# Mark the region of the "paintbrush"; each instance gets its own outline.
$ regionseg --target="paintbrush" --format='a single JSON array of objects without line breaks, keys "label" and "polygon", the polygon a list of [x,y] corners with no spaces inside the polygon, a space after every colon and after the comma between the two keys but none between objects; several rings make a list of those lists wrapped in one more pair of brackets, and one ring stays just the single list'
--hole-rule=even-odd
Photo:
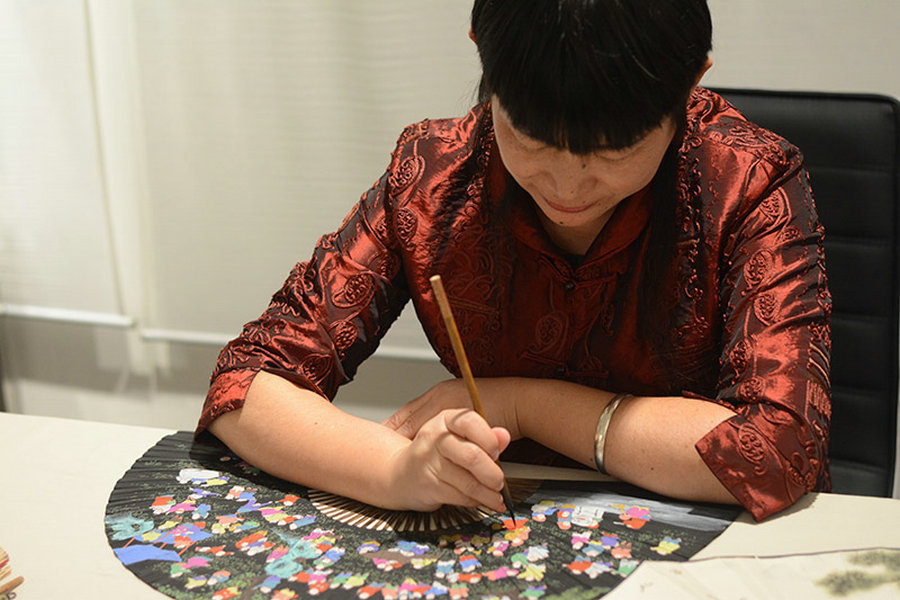
[{"label": "paintbrush", "polygon": [[0,585],[0,596],[4,596],[11,592],[24,582],[24,577],[20,576],[15,577],[15,578]]},{"label": "paintbrush", "polygon": [[[451,310],[448,298],[444,289],[440,275],[435,275],[430,278],[430,283],[435,294],[451,343],[459,367],[468,390],[473,407],[477,414],[486,419],[484,411],[476,385],[474,377],[471,371],[457,326]],[[516,529],[516,523],[510,491],[505,476],[501,493],[510,515],[511,520],[510,529]]]}]

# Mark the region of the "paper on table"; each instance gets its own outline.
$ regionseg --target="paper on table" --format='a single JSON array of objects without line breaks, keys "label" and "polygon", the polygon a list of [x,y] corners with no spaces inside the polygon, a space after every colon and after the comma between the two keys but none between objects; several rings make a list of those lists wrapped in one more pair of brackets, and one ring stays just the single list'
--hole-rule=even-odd
[{"label": "paper on table", "polygon": [[664,597],[668,600],[694,600],[698,598],[715,598],[719,600],[742,600],[748,598],[766,598],[771,600],[822,599],[848,598],[852,600],[896,600],[900,591],[900,548],[875,548],[871,549],[766,557],[729,557],[674,563],[646,561],[610,595],[610,599],[651,598]]}]

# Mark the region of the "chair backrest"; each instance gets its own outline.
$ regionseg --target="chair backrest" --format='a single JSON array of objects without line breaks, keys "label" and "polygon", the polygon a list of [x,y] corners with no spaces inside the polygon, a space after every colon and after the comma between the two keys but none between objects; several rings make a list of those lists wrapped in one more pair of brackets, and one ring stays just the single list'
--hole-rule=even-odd
[{"label": "chair backrest", "polygon": [[833,299],[832,338],[832,419],[829,451],[834,492],[864,495],[891,496],[897,450],[898,371],[900,295],[900,157],[900,104],[892,98],[873,95],[788,92],[753,90],[715,89],[754,122],[785,137],[804,153],[820,217],[826,229],[825,245],[828,277]]}]

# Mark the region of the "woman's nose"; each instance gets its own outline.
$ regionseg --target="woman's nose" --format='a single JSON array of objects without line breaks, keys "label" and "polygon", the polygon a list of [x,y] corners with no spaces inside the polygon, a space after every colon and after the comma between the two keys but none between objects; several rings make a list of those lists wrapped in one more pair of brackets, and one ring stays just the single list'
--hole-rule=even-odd
[{"label": "woman's nose", "polygon": [[596,187],[596,180],[594,176],[583,172],[562,172],[554,174],[551,178],[553,193],[561,200],[574,200],[588,195],[590,191]]}]

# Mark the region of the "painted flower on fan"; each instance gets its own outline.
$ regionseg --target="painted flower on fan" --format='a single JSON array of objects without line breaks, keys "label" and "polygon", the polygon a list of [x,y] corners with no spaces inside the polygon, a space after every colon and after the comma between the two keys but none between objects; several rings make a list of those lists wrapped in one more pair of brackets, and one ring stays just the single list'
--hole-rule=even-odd
[{"label": "painted flower on fan", "polygon": [[139,539],[146,533],[150,531],[155,527],[153,521],[138,518],[129,514],[117,517],[107,517],[106,523],[114,533],[110,537],[115,540],[125,540],[130,538]]}]

